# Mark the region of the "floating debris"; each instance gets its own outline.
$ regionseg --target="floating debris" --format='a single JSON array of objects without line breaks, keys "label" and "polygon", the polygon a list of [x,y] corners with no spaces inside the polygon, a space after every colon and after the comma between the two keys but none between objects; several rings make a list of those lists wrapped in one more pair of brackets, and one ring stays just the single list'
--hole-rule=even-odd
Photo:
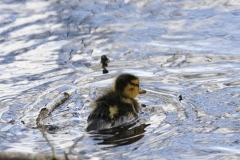
[{"label": "floating debris", "polygon": [[103,74],[109,73],[108,72],[108,71],[105,67],[103,70]]},{"label": "floating debris", "polygon": [[109,59],[108,58],[106,55],[102,55],[101,58],[102,68],[104,68],[108,66]]},{"label": "floating debris", "polygon": [[38,116],[36,120],[36,125],[39,127],[43,125],[42,122],[45,119],[58,107],[66,101],[70,96],[70,94],[66,92],[65,92],[63,93],[62,93],[57,97],[45,106],[41,108]]},{"label": "floating debris", "polygon": [[15,122],[15,120],[13,119],[11,120],[7,123],[14,124]]},{"label": "floating debris", "polygon": [[183,100],[182,95],[179,96],[179,101]]},{"label": "floating debris", "polygon": [[109,60],[107,56],[106,55],[102,55],[101,57],[101,61],[103,70],[103,74],[109,73],[108,72],[108,70],[106,68],[108,65]]}]

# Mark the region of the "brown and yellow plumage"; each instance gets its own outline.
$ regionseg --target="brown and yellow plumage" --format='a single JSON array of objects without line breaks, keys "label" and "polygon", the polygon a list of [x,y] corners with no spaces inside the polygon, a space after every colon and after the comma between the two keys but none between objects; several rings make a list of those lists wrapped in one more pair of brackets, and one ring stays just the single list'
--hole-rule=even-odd
[{"label": "brown and yellow plumage", "polygon": [[92,105],[93,109],[91,113],[88,118],[87,122],[88,122],[86,130],[88,131],[95,130],[99,130],[109,128],[120,125],[126,121],[131,120],[135,117],[136,117],[140,107],[138,103],[134,98],[140,93],[145,93],[145,91],[140,91],[139,85],[139,81],[137,77],[133,75],[129,74],[121,74],[116,79],[112,90],[108,92],[96,99],[94,103]]}]

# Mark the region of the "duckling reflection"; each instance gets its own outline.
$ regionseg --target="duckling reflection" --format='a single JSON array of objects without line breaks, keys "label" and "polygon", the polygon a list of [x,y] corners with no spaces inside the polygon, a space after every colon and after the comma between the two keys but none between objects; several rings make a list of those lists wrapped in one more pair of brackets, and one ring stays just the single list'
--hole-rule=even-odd
[{"label": "duckling reflection", "polygon": [[139,78],[131,74],[122,74],[117,77],[113,86],[113,89],[101,96],[97,99],[95,101],[92,105],[92,111],[87,120],[87,124],[86,131],[90,131],[106,129],[122,125],[123,124],[132,120],[138,116],[137,114],[140,108],[140,106],[138,102],[134,99],[138,94],[142,94],[147,92],[145,91],[140,90],[139,83]]},{"label": "duckling reflection", "polygon": [[111,146],[106,146],[103,148],[108,148],[126,145],[131,144],[141,139],[144,135],[143,133],[147,130],[144,129],[151,124],[141,124],[137,126],[133,127],[132,126],[136,125],[136,123],[132,123],[132,124],[126,126],[114,128],[115,129],[109,129],[103,130],[92,136],[96,140],[101,141],[97,144],[102,145],[109,145]]}]

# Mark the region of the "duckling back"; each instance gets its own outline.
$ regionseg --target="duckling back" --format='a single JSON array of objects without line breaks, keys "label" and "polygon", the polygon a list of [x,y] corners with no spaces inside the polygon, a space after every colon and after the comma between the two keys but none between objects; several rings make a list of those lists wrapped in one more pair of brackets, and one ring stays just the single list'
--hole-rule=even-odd
[{"label": "duckling back", "polygon": [[106,94],[98,98],[92,105],[93,109],[87,120],[88,124],[87,125],[86,131],[97,130],[99,130],[113,127],[118,126],[122,124],[127,121],[131,120],[135,117],[137,117],[137,113],[139,109],[139,105],[137,101],[135,99],[129,98],[112,91],[111,91]]}]

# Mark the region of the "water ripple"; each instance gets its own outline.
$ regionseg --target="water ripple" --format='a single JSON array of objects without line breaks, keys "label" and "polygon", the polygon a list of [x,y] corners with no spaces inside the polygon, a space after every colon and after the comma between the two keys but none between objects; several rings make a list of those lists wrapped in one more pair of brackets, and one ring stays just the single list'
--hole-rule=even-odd
[{"label": "water ripple", "polygon": [[[202,0],[163,1],[147,0],[114,0],[50,1],[11,1],[2,0],[0,4],[0,12],[2,16],[0,20],[0,63],[0,133],[0,151],[23,151],[37,153],[41,152],[51,154],[50,148],[36,124],[36,119],[41,108],[57,102],[58,96],[66,92],[72,92],[70,97],[43,121],[49,139],[59,155],[66,153],[82,159],[224,159],[239,159],[239,118],[240,108],[239,93],[240,77],[239,35],[240,19],[239,2],[230,0],[218,0],[214,1]],[[111,87],[115,77],[119,74],[127,72],[139,76],[141,83],[141,88],[147,90],[147,94],[138,96],[137,100],[144,106],[139,113],[139,118],[126,125],[99,133],[89,133],[85,132],[86,119],[90,111],[89,107],[95,98]],[[110,61],[107,67],[108,73],[104,74],[99,60],[102,55],[107,55]]]}]

